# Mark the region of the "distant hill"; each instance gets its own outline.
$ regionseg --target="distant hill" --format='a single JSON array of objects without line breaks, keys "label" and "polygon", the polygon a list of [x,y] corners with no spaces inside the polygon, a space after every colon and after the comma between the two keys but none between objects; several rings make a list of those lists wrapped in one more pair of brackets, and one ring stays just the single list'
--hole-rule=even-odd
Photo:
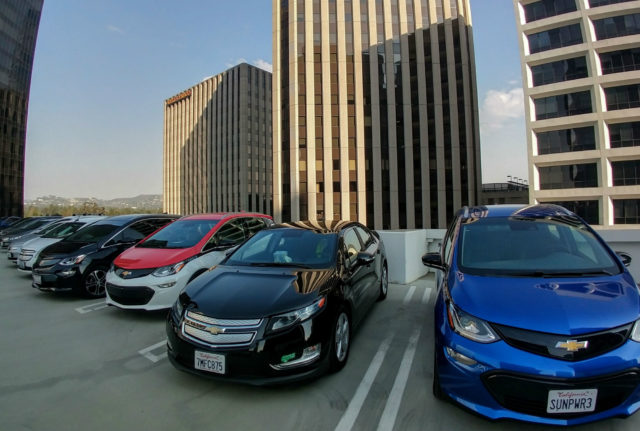
[{"label": "distant hill", "polygon": [[153,208],[162,208],[162,195],[159,194],[155,195],[148,194],[127,198],[119,198],[108,200],[103,200],[92,197],[84,198],[65,198],[51,195],[47,196],[39,197],[33,200],[25,200],[25,206],[46,207],[53,205],[62,207],[71,206],[81,206],[87,203],[95,203],[98,207],[127,209],[144,208],[150,209]]}]

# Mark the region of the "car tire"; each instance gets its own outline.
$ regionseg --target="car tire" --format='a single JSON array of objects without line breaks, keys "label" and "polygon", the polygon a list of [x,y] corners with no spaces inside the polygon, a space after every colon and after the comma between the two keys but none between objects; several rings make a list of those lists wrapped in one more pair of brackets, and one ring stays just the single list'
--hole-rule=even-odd
[{"label": "car tire", "polygon": [[105,297],[106,277],[107,269],[102,267],[95,267],[90,269],[82,278],[82,292],[86,297],[93,298]]},{"label": "car tire", "polygon": [[334,321],[331,340],[330,357],[330,372],[336,372],[342,369],[345,365],[348,359],[351,339],[351,318],[344,306],[340,306],[336,314]]},{"label": "car tire", "polygon": [[432,391],[435,398],[442,401],[446,401],[448,398],[442,389],[439,379],[439,372],[437,362],[436,355],[434,352],[433,375],[433,380]]},{"label": "car tire", "polygon": [[388,290],[388,271],[386,263],[384,263],[382,267],[381,280],[380,279],[379,294],[377,300],[380,301],[384,300],[387,296]]}]

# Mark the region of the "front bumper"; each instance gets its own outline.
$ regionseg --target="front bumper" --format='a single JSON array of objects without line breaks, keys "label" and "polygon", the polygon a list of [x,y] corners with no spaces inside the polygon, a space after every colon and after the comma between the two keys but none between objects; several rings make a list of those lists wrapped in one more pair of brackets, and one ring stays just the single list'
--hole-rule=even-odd
[{"label": "front bumper", "polygon": [[[171,308],[186,284],[186,278],[176,276],[162,277],[158,277],[151,275],[130,279],[123,279],[117,276],[113,271],[108,271],[106,279],[106,291],[107,295],[106,300],[107,304],[111,305],[124,309],[132,309],[152,311]],[[158,287],[162,284],[170,284],[175,283],[170,287]]]},{"label": "front bumper", "polygon": [[32,287],[45,291],[66,291],[78,289],[81,285],[82,277],[79,267],[75,266],[65,267],[56,265],[46,268],[36,268],[32,270]]},{"label": "front bumper", "polygon": [[[476,343],[453,332],[444,318],[444,310],[438,304],[436,315],[436,359],[439,381],[443,392],[454,401],[471,410],[490,419],[510,419],[556,425],[575,425],[600,420],[611,417],[624,417],[632,414],[640,408],[640,344],[630,340],[615,350],[587,360],[571,362],[540,356],[511,347],[503,341],[486,344]],[[549,390],[598,389],[595,411],[579,413],[547,413]],[[464,364],[450,355],[446,347],[475,361],[473,365]]]},{"label": "front bumper", "polygon": [[[327,318],[328,313],[324,312],[313,318],[283,332],[265,337],[264,332],[268,319],[266,319],[258,330],[256,338],[247,347],[235,347],[215,348],[186,339],[182,333],[180,323],[175,320],[173,311],[168,314],[166,325],[168,357],[177,369],[211,379],[255,385],[269,385],[284,384],[311,379],[325,373],[329,369],[330,333]],[[224,355],[226,366],[224,375],[195,369],[195,351]],[[320,344],[320,355],[313,362],[293,368],[277,370],[273,366],[284,362],[285,357],[295,354],[295,358],[300,358],[304,349],[310,346]]]}]

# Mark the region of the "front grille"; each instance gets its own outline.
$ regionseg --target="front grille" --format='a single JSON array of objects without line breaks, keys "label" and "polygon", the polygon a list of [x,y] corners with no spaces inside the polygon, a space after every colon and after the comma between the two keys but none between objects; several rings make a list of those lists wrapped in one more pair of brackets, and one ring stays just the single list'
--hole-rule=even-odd
[{"label": "front grille", "polygon": [[50,267],[55,265],[61,261],[62,259],[57,258],[59,259],[52,258],[54,259],[48,258],[43,258],[38,261],[35,266],[42,267]]},{"label": "front grille", "polygon": [[187,311],[181,326],[182,334],[187,338],[207,345],[213,347],[225,346],[229,347],[244,346],[249,345],[253,341],[262,322],[262,319],[248,319],[244,320],[236,319],[218,319],[191,311]]},{"label": "front grille", "polygon": [[[593,414],[613,408],[623,403],[634,391],[640,383],[640,371],[634,369],[620,374],[595,378],[581,379],[545,379],[500,372],[494,372],[483,375],[482,379],[486,387],[498,403],[510,410],[541,417],[568,418]],[[546,413],[549,390],[580,390],[582,389],[598,389],[595,412],[579,413],[553,414]]]},{"label": "front grille", "polygon": [[[632,328],[632,323],[608,330],[594,333],[572,336],[544,333],[497,325],[492,325],[507,344],[519,349],[544,356],[567,361],[579,361],[595,357],[616,349],[625,343]],[[574,341],[580,343],[586,342],[586,347],[570,352],[571,348],[567,348],[566,343]],[[565,348],[555,347],[559,345],[565,345]]]},{"label": "front grille", "polygon": [[150,274],[155,271],[156,268],[144,269],[128,269],[115,266],[114,271],[117,276],[123,279],[130,279],[142,277]]},{"label": "front grille", "polygon": [[35,250],[22,249],[20,254],[18,259],[26,261],[31,259],[35,253]]},{"label": "front grille", "polygon": [[144,286],[117,286],[107,282],[106,288],[110,298],[116,302],[123,305],[146,305],[151,299],[155,292],[151,288]]}]

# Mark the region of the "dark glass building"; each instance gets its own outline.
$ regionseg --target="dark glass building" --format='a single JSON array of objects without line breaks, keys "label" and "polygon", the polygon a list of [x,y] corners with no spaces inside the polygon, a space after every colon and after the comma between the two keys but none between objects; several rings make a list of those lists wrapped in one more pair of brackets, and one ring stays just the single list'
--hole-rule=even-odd
[{"label": "dark glass building", "polygon": [[1,0],[0,5],[0,216],[23,215],[24,177],[24,161],[29,93],[36,39],[44,0]]}]

